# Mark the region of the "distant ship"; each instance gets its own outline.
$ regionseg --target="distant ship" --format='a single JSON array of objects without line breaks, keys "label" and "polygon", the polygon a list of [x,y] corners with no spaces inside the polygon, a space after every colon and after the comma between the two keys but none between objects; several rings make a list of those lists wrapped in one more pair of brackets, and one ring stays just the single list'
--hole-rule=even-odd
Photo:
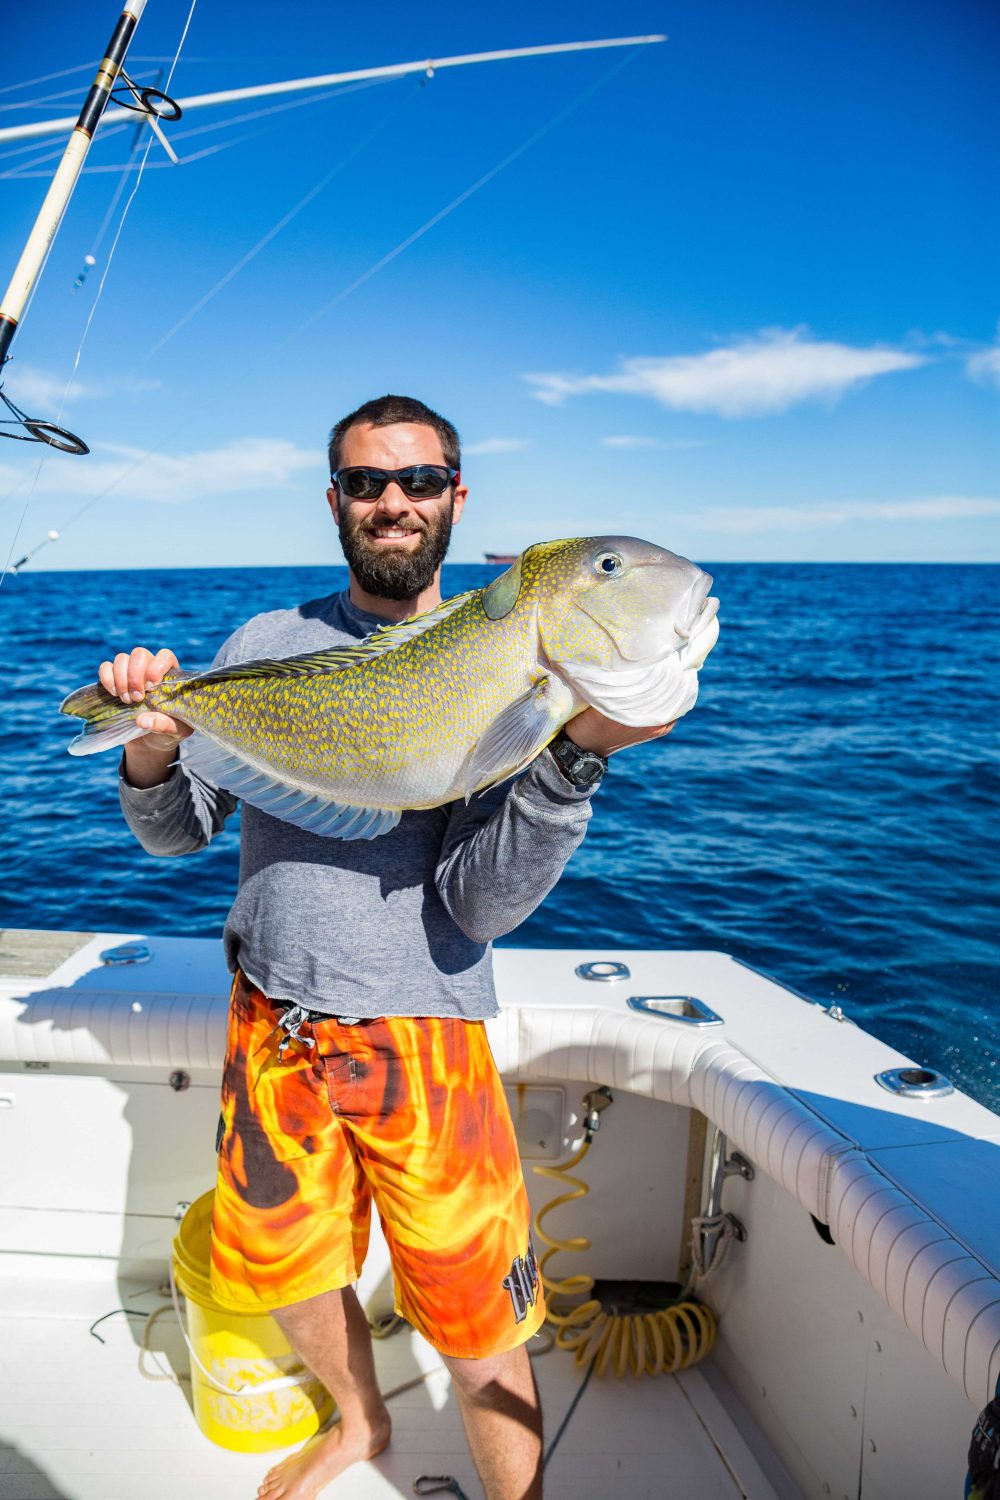
[{"label": "distant ship", "polygon": [[489,552],[485,553],[485,561],[490,564],[506,566],[512,565],[517,559],[520,554],[515,554]]}]

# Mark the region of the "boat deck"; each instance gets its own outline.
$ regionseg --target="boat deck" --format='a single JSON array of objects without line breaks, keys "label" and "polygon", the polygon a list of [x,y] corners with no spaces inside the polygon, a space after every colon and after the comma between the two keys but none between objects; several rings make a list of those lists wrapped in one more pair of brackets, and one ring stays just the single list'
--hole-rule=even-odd
[{"label": "boat deck", "polygon": [[[0,1372],[0,1494],[7,1500],[179,1500],[251,1500],[266,1469],[285,1453],[249,1455],[223,1450],[204,1437],[191,1414],[188,1380],[145,1379],[139,1367],[143,1319],[116,1315],[99,1326],[104,1345],[88,1333],[92,1322],[121,1302],[140,1311],[165,1306],[156,1288],[102,1283],[19,1285],[16,1306],[4,1313],[4,1358]],[[678,1377],[591,1379],[551,1459],[546,1475],[546,1500],[609,1500],[613,1496],[667,1500],[780,1500],[732,1421],[725,1402],[699,1369]],[[482,1491],[470,1462],[448,1373],[435,1353],[414,1334],[404,1330],[375,1345],[380,1382],[386,1393],[426,1373],[426,1378],[391,1398],[394,1440],[384,1455],[343,1475],[325,1492],[335,1500],[389,1500],[410,1495],[418,1474],[453,1475],[471,1500],[481,1500]],[[535,1360],[550,1440],[577,1392],[582,1376],[569,1356],[553,1348]],[[187,1356],[172,1309],[155,1319],[145,1362],[150,1374],[186,1372]]]}]

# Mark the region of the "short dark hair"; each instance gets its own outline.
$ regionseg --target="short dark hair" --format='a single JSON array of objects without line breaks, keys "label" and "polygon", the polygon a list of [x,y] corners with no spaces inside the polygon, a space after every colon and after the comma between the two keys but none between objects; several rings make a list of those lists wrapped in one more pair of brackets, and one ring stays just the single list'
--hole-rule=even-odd
[{"label": "short dark hair", "polygon": [[433,428],[439,437],[446,465],[460,470],[461,458],[459,434],[453,424],[417,399],[399,395],[386,395],[369,401],[338,421],[331,431],[329,443],[329,461],[331,474],[339,468],[341,448],[346,432],[355,425],[366,424],[378,427],[407,423],[427,425]]}]

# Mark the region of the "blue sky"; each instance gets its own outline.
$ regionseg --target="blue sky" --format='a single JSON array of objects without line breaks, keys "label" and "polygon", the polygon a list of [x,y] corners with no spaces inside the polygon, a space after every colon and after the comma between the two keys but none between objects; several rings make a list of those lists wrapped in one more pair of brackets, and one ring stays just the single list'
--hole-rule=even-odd
[{"label": "blue sky", "polygon": [[[471,500],[452,547],[457,562],[560,535],[619,531],[645,536],[698,559],[1000,560],[1000,377],[995,9],[990,5],[741,3],[508,4],[501,10],[448,4],[296,7],[294,30],[261,0],[199,0],[172,86],[176,96],[437,55],[665,30],[671,40],[635,54],[595,53],[494,64],[375,86],[270,114],[271,100],[191,112],[169,131],[183,164],[171,168],[155,146],[123,229],[61,418],[92,445],[87,459],[10,443],[0,446],[0,553],[19,555],[56,527],[64,534],[34,565],[60,568],[339,562],[324,499],[326,431],[341,413],[387,389],[416,394],[454,419],[464,439]],[[6,391],[32,415],[56,418],[131,181],[84,288],[72,288],[120,181],[118,171],[90,171],[80,182],[5,371]],[[23,8],[5,30],[6,79],[12,84],[96,61],[116,18],[116,5],[54,3],[41,20]],[[5,285],[42,198],[58,140],[0,146],[0,279]],[[88,71],[0,92],[0,125],[76,112]],[[176,50],[189,3],[150,0],[133,45],[133,70],[147,77]],[[356,288],[374,265],[547,125],[552,127],[476,193]],[[217,294],[172,332],[262,238],[342,161],[342,170]],[[88,164],[108,168],[126,162],[132,129],[97,139]]]}]

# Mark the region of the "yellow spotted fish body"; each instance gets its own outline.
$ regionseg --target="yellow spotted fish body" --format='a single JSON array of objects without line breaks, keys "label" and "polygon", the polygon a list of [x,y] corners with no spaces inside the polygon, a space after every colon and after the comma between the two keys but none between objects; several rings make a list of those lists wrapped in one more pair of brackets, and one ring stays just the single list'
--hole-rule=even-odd
[{"label": "yellow spotted fish body", "polygon": [[96,684],[67,697],[62,712],[86,719],[86,727],[69,748],[82,755],[143,735],[134,720],[140,711],[162,710],[197,731],[182,744],[182,758],[194,771],[278,817],[329,837],[372,838],[393,828],[403,810],[438,806],[503,780],[532,761],[567,720],[589,703],[624,722],[657,724],[688,710],[697,691],[697,668],[716,638],[715,601],[706,598],[712,580],[692,563],[635,538],[564,539],[531,547],[489,587],[459,596],[412,620],[377,631],[356,646],[171,676],[129,709]]}]

